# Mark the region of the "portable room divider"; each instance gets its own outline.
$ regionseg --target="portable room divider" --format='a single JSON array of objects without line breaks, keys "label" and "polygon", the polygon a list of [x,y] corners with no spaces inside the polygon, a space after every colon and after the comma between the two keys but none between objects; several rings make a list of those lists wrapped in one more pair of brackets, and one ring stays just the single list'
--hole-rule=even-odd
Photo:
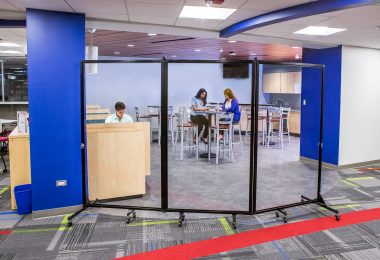
[{"label": "portable room divider", "polygon": [[[322,207],[335,213],[335,218],[339,220],[339,212],[326,204],[321,194],[322,156],[323,148],[322,144],[323,120],[324,80],[324,65],[286,62],[274,62],[254,60],[221,61],[217,60],[168,60],[164,58],[160,60],[86,60],[81,62],[81,88],[82,154],[82,184],[83,207],[68,218],[68,226],[72,225],[72,220],[80,213],[88,208],[94,207],[107,208],[124,209],[128,210],[127,219],[128,224],[136,210],[143,210],[165,212],[179,212],[179,225],[181,226],[185,218],[184,213],[200,213],[223,214],[231,214],[233,219],[232,224],[236,229],[236,215],[240,214],[245,215],[253,215],[272,211],[276,211],[276,216],[280,213],[286,215],[285,209],[315,203]],[[250,141],[249,191],[247,195],[249,202],[249,208],[245,211],[224,210],[222,209],[214,210],[191,208],[170,208],[168,202],[168,97],[168,72],[169,64],[191,64],[211,64],[238,63],[251,65],[251,114],[253,119],[250,123],[250,128],[253,129]],[[161,157],[161,207],[150,207],[114,204],[107,204],[101,201],[96,200],[90,201],[88,198],[87,167],[86,148],[87,150],[86,129],[86,102],[85,65],[90,64],[150,64],[152,63],[161,64],[161,70],[161,129],[160,149]],[[273,65],[294,66],[300,68],[311,68],[320,70],[320,103],[318,157],[318,173],[316,186],[317,193],[313,199],[306,196],[301,196],[298,202],[271,207],[257,209],[258,171],[258,143],[259,145],[258,130],[259,96],[259,65]]]}]

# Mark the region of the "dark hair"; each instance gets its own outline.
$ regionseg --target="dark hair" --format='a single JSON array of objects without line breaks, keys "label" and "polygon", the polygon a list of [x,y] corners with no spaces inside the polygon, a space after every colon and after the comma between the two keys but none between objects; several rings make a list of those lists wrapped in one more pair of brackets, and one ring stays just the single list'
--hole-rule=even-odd
[{"label": "dark hair", "polygon": [[[203,101],[204,105],[208,104],[207,103],[207,92],[204,88],[203,88],[199,89],[199,90],[196,95],[195,98],[201,99]],[[204,99],[202,99],[200,97],[202,93],[204,93],[205,91],[206,95],[205,95]]]},{"label": "dark hair", "polygon": [[115,110],[118,111],[122,110],[126,108],[125,104],[122,102],[116,102],[115,105]]}]

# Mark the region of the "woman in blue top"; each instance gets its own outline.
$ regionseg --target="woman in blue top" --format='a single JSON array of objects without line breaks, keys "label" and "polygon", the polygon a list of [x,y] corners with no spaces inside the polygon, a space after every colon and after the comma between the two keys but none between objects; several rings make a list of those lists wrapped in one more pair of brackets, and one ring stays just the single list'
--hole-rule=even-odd
[{"label": "woman in blue top", "polygon": [[[224,91],[225,101],[222,107],[222,111],[230,113],[233,113],[233,123],[238,123],[240,120],[241,114],[239,105],[238,101],[236,97],[230,88],[226,88]],[[222,130],[220,134],[220,139],[223,139]]]},{"label": "woman in blue top", "polygon": [[222,107],[222,111],[232,113],[234,114],[233,119],[233,123],[238,123],[240,120],[241,114],[239,105],[238,101],[236,97],[230,88],[226,88],[224,91],[225,101]]},{"label": "woman in blue top", "polygon": [[206,116],[201,112],[209,110],[206,106],[207,102],[207,91],[202,88],[197,92],[196,96],[193,97],[191,102],[192,110],[190,118],[191,122],[197,125],[198,125],[198,137],[204,127],[204,130],[202,138],[201,138],[203,142],[207,143],[207,141],[209,130],[209,121]]}]

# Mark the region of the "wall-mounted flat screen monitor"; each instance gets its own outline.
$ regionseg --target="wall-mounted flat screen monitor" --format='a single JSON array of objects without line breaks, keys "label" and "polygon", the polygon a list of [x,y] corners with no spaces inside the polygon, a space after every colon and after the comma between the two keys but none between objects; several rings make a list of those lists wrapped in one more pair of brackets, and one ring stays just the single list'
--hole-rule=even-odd
[{"label": "wall-mounted flat screen monitor", "polygon": [[224,64],[223,65],[223,78],[248,78],[249,76],[249,64],[235,63],[226,63]]}]

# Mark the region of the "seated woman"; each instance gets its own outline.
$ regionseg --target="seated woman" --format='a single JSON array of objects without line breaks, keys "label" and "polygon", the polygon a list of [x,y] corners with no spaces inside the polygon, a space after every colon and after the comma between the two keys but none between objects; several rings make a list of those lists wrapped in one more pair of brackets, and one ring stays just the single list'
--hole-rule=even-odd
[{"label": "seated woman", "polygon": [[207,143],[207,141],[209,130],[209,121],[206,116],[201,112],[209,110],[206,106],[207,102],[207,91],[202,88],[197,92],[196,96],[193,97],[191,102],[192,110],[190,117],[191,122],[199,126],[198,129],[198,137],[204,127],[204,130],[202,138],[201,138],[203,142]]},{"label": "seated woman", "polygon": [[133,121],[132,117],[126,114],[125,113],[126,106],[125,105],[123,102],[117,102],[115,105],[115,114],[112,114],[106,118],[105,123],[132,123]]},{"label": "seated woman", "polygon": [[[225,101],[222,107],[222,111],[230,113],[233,113],[233,124],[238,123],[240,120],[241,114],[238,100],[237,99],[233,92],[230,88],[226,88],[224,91]],[[223,139],[223,136],[222,133],[220,138]]]}]

